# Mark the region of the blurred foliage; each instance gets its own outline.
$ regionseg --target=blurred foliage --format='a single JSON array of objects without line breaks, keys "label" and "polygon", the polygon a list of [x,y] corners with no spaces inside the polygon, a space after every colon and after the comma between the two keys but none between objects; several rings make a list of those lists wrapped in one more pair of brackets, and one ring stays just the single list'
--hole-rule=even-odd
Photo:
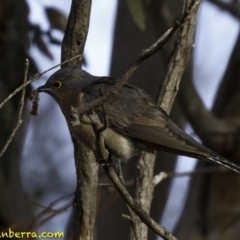
[{"label": "blurred foliage", "polygon": [[144,31],[146,28],[146,20],[145,5],[144,7],[145,2],[144,1],[146,0],[126,0],[127,6],[130,14],[133,20],[137,26],[141,31]]},{"label": "blurred foliage", "polygon": [[67,23],[67,17],[61,12],[57,9],[51,7],[47,7],[44,9],[50,26],[49,30],[45,31],[42,30],[40,25],[36,24],[29,23],[29,29],[32,37],[31,40],[33,44],[35,44],[43,55],[50,59],[54,59],[49,49],[49,43],[52,44],[61,45],[61,40],[58,39],[53,36],[53,31],[56,30],[63,32],[65,31]]},{"label": "blurred foliage", "polygon": [[47,16],[49,22],[52,29],[56,29],[64,32],[66,28],[67,23],[67,19],[65,15],[57,9],[50,7],[46,7],[45,10],[45,12]]},{"label": "blurred foliage", "polygon": [[[0,102],[5,98],[20,85],[22,84],[26,57],[30,60],[29,76],[33,76],[38,71],[37,64],[37,60],[30,56],[30,48],[31,44],[35,44],[42,54],[51,60],[53,57],[49,48],[49,43],[61,45],[61,41],[52,37],[52,31],[56,29],[64,32],[64,25],[54,24],[52,18],[48,18],[50,27],[48,31],[43,31],[39,24],[32,24],[29,20],[29,7],[26,0],[7,0],[0,0],[0,52],[1,56],[0,61]],[[29,222],[32,218],[32,211],[27,194],[26,194],[22,185],[21,168],[22,153],[24,148],[24,140],[29,127],[26,114],[30,114],[25,110],[24,122],[3,156],[0,160],[0,190],[1,194],[0,209],[0,229],[4,229],[10,226],[15,229],[24,230],[29,228]],[[0,150],[4,146],[16,123],[19,109],[19,101],[20,93],[13,98],[1,109],[0,114],[1,135],[0,142]],[[63,22],[63,14],[55,14],[54,21],[58,22]],[[47,15],[51,15],[51,12],[58,12],[58,10],[53,10],[46,9]],[[30,92],[30,86],[27,87],[27,96]],[[65,22],[67,21],[65,16]]]}]

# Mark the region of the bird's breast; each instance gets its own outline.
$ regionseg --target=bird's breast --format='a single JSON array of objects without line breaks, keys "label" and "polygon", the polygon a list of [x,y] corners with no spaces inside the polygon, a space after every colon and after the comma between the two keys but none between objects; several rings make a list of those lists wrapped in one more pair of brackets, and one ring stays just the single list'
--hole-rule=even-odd
[{"label": "bird's breast", "polygon": [[[96,150],[96,138],[95,133],[91,124],[85,124],[81,122],[78,126],[72,126],[71,123],[72,119],[70,117],[70,110],[69,106],[81,107],[83,103],[83,97],[84,93],[80,93],[76,96],[71,98],[68,102],[68,104],[59,104],[66,119],[72,136],[79,143],[83,143],[86,147],[95,152]],[[114,156],[120,159],[125,161],[129,159],[135,155],[138,151],[136,144],[132,139],[126,136],[119,133],[108,127],[102,134],[103,134],[105,145],[108,151]]]},{"label": "bird's breast", "polygon": [[136,147],[136,145],[132,139],[115,131],[110,128],[108,128],[103,132],[104,140],[106,147],[110,152],[112,154],[117,158],[118,158],[121,160],[126,161],[130,159],[136,154],[137,154],[138,150]]},{"label": "bird's breast", "polygon": [[[106,128],[108,129],[104,130],[102,134],[103,134],[105,146],[108,151],[114,156],[119,159],[123,161],[126,161],[130,159],[136,154],[137,154],[138,150],[135,146],[134,140],[133,142],[131,138],[130,138],[119,133],[118,133],[110,128]],[[88,148],[95,152],[96,150],[96,142],[97,140],[93,129],[91,125],[80,123],[80,125],[78,126],[71,127],[70,131],[71,131],[72,136],[76,139],[78,143],[82,143]]]}]

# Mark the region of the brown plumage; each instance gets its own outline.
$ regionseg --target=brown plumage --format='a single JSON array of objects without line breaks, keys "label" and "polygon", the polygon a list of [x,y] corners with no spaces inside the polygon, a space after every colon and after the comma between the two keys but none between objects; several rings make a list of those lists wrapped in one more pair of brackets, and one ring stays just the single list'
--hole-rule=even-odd
[{"label": "brown plumage", "polygon": [[[225,167],[235,171],[240,172],[240,167],[223,158],[199,143],[175,125],[164,111],[154,103],[150,97],[142,90],[136,87],[129,85],[124,85],[122,89],[113,97],[109,100],[105,102],[106,113],[108,118],[109,126],[103,133],[106,147],[116,157],[126,160],[130,158],[141,151],[164,151],[186,156],[203,159]],[[96,77],[91,75],[77,67],[67,67],[56,72],[49,78],[45,85],[38,88],[38,92],[45,92],[51,95],[58,103],[66,119],[73,138],[77,141],[83,142],[90,149],[95,150],[96,142],[94,132],[91,125],[81,123],[79,126],[71,126],[70,112],[71,106],[76,107],[80,107],[85,103],[93,101],[99,97],[99,86],[102,84],[103,93],[111,89],[118,79],[110,77]],[[102,113],[102,107],[94,109],[101,119]]]}]

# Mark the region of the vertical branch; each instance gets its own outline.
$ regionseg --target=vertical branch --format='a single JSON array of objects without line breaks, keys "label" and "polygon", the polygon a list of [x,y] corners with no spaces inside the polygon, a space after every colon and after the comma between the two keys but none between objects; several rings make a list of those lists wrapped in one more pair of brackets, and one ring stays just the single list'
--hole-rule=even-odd
[{"label": "vertical branch", "polygon": [[[135,197],[136,201],[140,204],[147,214],[149,214],[151,206],[155,184],[153,183],[154,171],[154,167],[156,158],[154,154],[148,153],[143,153],[140,158],[138,162],[137,169],[138,169],[136,179],[136,186]],[[148,227],[139,219],[141,218],[137,218],[137,222],[139,231],[140,239],[147,240],[148,238]],[[131,230],[131,239],[134,239],[133,233]]]},{"label": "vertical branch", "polygon": [[[68,20],[67,29],[66,29],[62,44],[62,48],[61,61],[62,62],[77,55],[78,54],[83,54],[83,52],[88,32],[90,16],[91,6],[91,0],[72,0],[72,3]],[[76,65],[82,65],[82,59],[81,57],[80,61],[77,59],[65,65],[65,66]]]},{"label": "vertical branch", "polygon": [[162,89],[158,98],[158,105],[163,109],[169,114],[172,107],[174,101],[179,89],[179,85],[184,71],[187,65],[189,59],[192,52],[194,36],[196,24],[197,13],[200,5],[200,1],[184,0],[184,11],[186,12],[191,4],[195,5],[188,19],[182,27],[181,25],[179,38],[169,63],[167,72]]},{"label": "vertical branch", "polygon": [[74,143],[75,161],[77,177],[77,188],[75,193],[74,206],[74,239],[80,239],[93,240],[95,235],[95,225],[96,203],[97,198],[96,193],[98,182],[98,164],[97,164],[93,153],[84,146],[77,143],[73,139]]},{"label": "vertical branch", "polygon": [[[74,206],[74,239],[79,239],[90,240],[94,239],[95,218],[96,206],[96,194],[98,178],[98,167],[93,152],[89,151],[83,144],[77,143],[73,138],[75,157],[75,161],[77,177],[77,188],[75,193]],[[72,0],[72,5],[65,34],[62,45],[62,50],[61,61],[64,61],[79,54],[83,55],[83,52],[87,36],[90,18],[91,0]],[[81,58],[70,62],[66,65],[77,65],[82,64]]]},{"label": "vertical branch", "polygon": [[[162,88],[158,98],[157,104],[162,108],[169,114],[178,91],[180,81],[183,73],[185,69],[191,53],[193,44],[193,40],[195,29],[197,12],[201,1],[185,0],[183,8],[183,15],[188,15],[186,22],[180,27],[180,33],[178,41],[176,47],[169,64],[167,74]],[[149,213],[153,196],[153,192],[155,187],[154,180],[154,168],[156,157],[157,156],[149,153],[145,153],[140,157],[138,164],[137,182],[136,193],[136,200],[142,207],[147,213]],[[139,218],[139,226],[141,239],[147,239],[148,234],[148,230],[145,224],[141,223]],[[190,16],[189,13],[190,9],[191,11]],[[131,238],[133,240],[133,233]]]}]

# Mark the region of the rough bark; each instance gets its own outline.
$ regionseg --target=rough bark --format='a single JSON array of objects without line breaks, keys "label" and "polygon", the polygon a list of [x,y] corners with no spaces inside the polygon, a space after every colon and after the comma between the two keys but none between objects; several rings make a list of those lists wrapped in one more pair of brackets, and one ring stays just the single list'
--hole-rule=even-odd
[{"label": "rough bark", "polygon": [[[98,167],[93,152],[90,151],[82,144],[77,143],[73,138],[75,157],[75,162],[77,177],[77,187],[74,202],[74,239],[83,239],[90,240],[94,239],[95,233],[95,227],[96,195],[98,180]],[[67,26],[62,45],[62,61],[64,61],[79,54],[83,54],[84,47],[87,36],[90,18],[91,2],[90,0],[73,0]],[[68,63],[68,66],[82,64],[82,59],[77,59]]]}]

